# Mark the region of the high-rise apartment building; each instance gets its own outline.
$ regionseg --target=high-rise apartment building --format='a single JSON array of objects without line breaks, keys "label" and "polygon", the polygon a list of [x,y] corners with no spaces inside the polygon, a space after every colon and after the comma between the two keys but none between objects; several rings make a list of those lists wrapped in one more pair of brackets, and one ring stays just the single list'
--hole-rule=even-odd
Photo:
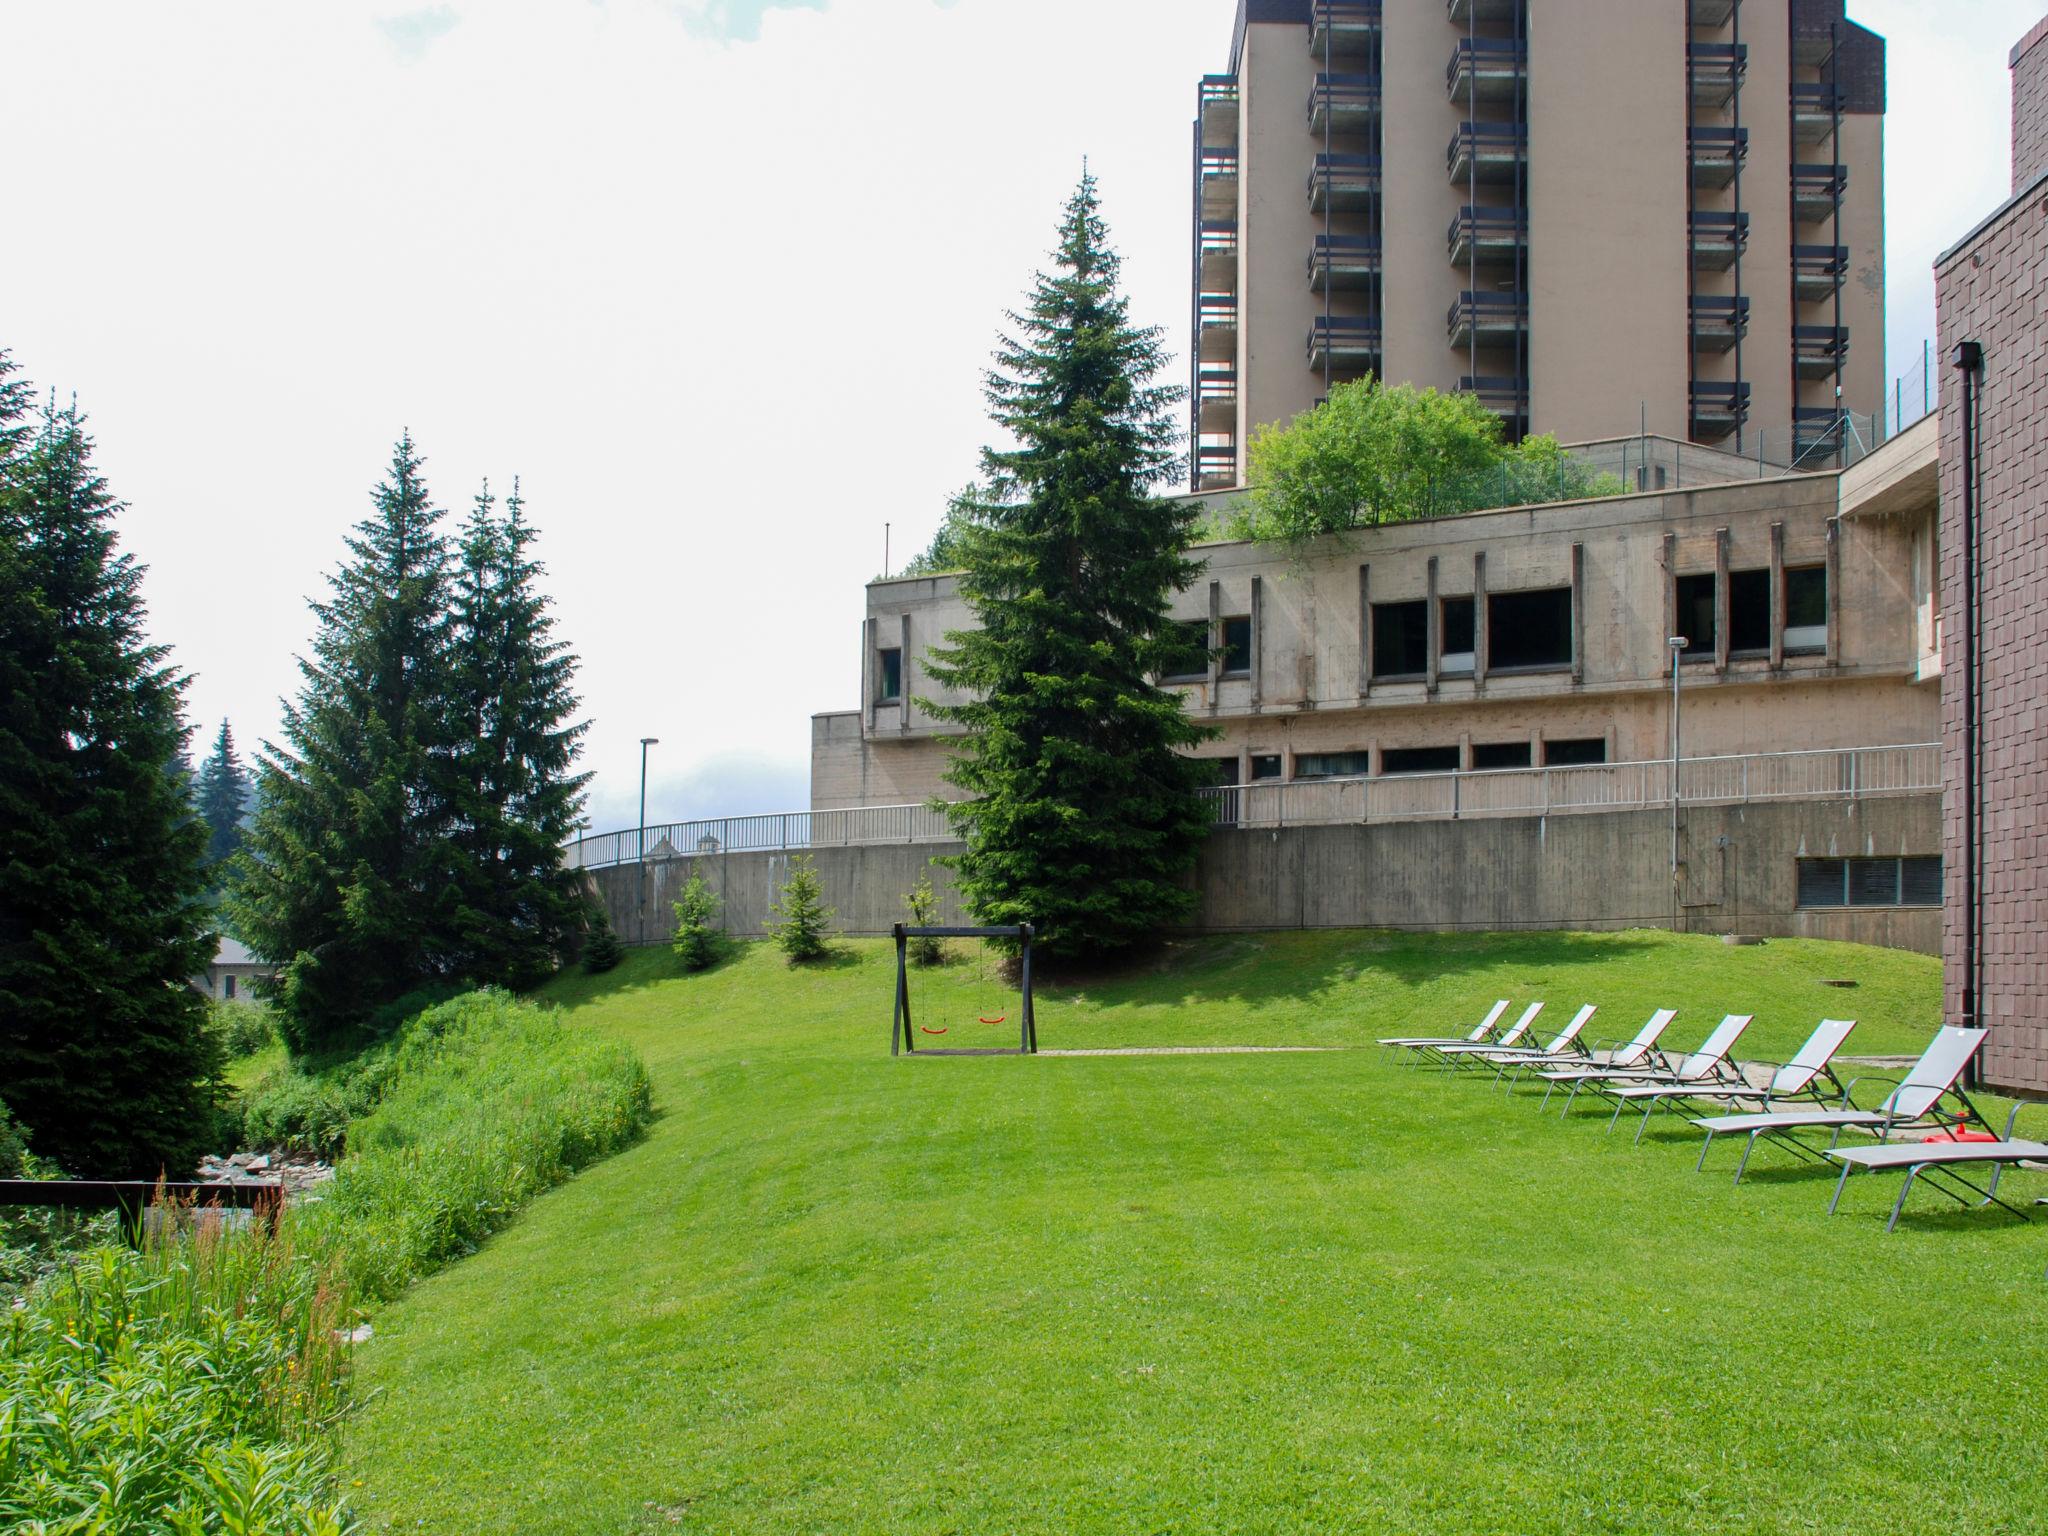
[{"label": "high-rise apartment building", "polygon": [[1195,127],[1194,475],[1198,490],[1241,484],[1250,431],[1312,407],[1336,382],[1364,375],[1478,393],[1510,427],[1578,441],[1644,431],[1825,468],[1847,412],[1879,408],[1884,370],[1883,182],[1884,40],[1845,17],[1844,0],[1240,0],[1228,72],[1201,81]]}]

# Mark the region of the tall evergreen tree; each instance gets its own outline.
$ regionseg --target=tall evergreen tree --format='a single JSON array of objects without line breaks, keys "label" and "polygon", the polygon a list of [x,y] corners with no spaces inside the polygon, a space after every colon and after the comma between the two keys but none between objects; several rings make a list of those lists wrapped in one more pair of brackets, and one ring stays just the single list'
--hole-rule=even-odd
[{"label": "tall evergreen tree", "polygon": [[1152,678],[1182,670],[1191,659],[1185,631],[1167,621],[1171,594],[1189,585],[1199,569],[1187,556],[1196,516],[1185,504],[1153,493],[1179,472],[1172,409],[1184,391],[1152,383],[1167,362],[1158,329],[1132,326],[1092,177],[1085,174],[1064,215],[1054,271],[1039,275],[1025,313],[1012,313],[985,391],[995,420],[1016,446],[983,453],[986,492],[973,516],[958,520],[961,590],[981,628],[953,634],[930,662],[931,675],[974,696],[972,702],[933,711],[969,728],[947,777],[968,796],[952,814],[968,845],[956,861],[961,895],[981,923],[1035,923],[1050,950],[1073,957],[1114,953],[1189,912],[1194,898],[1187,879],[1207,823],[1199,767],[1185,752],[1207,735]]},{"label": "tall evergreen tree", "polygon": [[11,361],[0,352],[0,1095],[38,1152],[79,1174],[146,1176],[186,1172],[212,1132],[211,1095],[217,1060],[202,1030],[203,1002],[184,982],[205,967],[213,948],[201,867],[204,833],[172,768],[185,740],[179,710],[184,680],[168,663],[166,648],[146,642],[141,568],[118,550],[112,524],[120,508],[92,460],[92,445],[76,408],[44,410],[38,430]]},{"label": "tall evergreen tree", "polygon": [[207,863],[210,870],[219,870],[239,849],[243,839],[243,822],[248,810],[249,778],[234,745],[230,723],[223,718],[212,752],[202,765],[197,776],[197,803],[200,816],[208,828]]},{"label": "tall evergreen tree", "polygon": [[561,849],[580,821],[588,775],[573,771],[585,725],[571,721],[579,703],[573,691],[576,658],[558,637],[539,583],[544,570],[531,551],[536,537],[516,482],[501,519],[486,484],[465,528],[455,586],[451,709],[462,724],[455,745],[455,845],[461,856],[464,967],[472,978],[525,987],[545,978],[574,950],[585,920],[586,904],[577,874],[563,865]]},{"label": "tall evergreen tree", "polygon": [[230,910],[239,932],[257,953],[281,963],[279,998],[287,1039],[300,1049],[349,1033],[378,1007],[451,970],[459,896],[448,835],[452,826],[448,700],[450,552],[422,474],[423,464],[408,433],[398,443],[369,517],[356,526],[326,600],[311,605],[319,623],[310,658],[302,658],[300,695],[284,707],[283,745],[270,747],[258,768],[260,803],[234,874]]}]

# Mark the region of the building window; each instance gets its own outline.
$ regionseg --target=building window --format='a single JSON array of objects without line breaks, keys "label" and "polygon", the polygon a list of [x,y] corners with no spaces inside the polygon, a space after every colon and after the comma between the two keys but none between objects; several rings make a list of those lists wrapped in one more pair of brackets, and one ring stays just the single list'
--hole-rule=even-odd
[{"label": "building window", "polygon": [[1802,858],[1797,861],[1797,906],[1801,908],[1881,907],[1934,907],[1942,904],[1942,860],[1938,855],[1877,858]]},{"label": "building window", "polygon": [[1476,639],[1475,623],[1476,611],[1474,598],[1443,598],[1440,603],[1441,649],[1440,668],[1445,673],[1454,674],[1472,673],[1475,669]]},{"label": "building window", "polygon": [[236,999],[236,985],[237,979],[232,973],[223,977],[222,990],[223,999],[231,1001]]},{"label": "building window", "polygon": [[1188,654],[1175,660],[1172,670],[1162,676],[1162,683],[1197,683],[1206,680],[1210,646],[1208,621],[1204,619],[1169,621],[1168,642],[1179,641]]},{"label": "building window", "polygon": [[1766,569],[1734,571],[1729,574],[1729,645],[1731,654],[1768,654],[1770,649],[1770,571]]},{"label": "building window", "polygon": [[1543,743],[1543,764],[1547,767],[1598,765],[1607,763],[1607,741],[1603,738],[1547,740]]},{"label": "building window", "polygon": [[1424,677],[1427,670],[1427,603],[1420,601],[1389,604],[1374,604],[1372,608],[1372,676],[1376,679],[1403,679]]},{"label": "building window", "polygon": [[1785,647],[1788,652],[1824,652],[1827,646],[1828,606],[1826,566],[1788,567],[1784,572]]},{"label": "building window", "polygon": [[877,697],[877,703],[889,703],[900,702],[902,695],[902,653],[900,648],[886,648],[878,651],[878,669],[879,677]]},{"label": "building window", "polygon": [[1224,617],[1221,622],[1222,635],[1221,642],[1223,675],[1231,677],[1249,676],[1253,665],[1252,624],[1249,616]]},{"label": "building window", "polygon": [[1715,576],[1711,573],[1677,577],[1675,581],[1675,604],[1676,634],[1687,640],[1683,654],[1686,659],[1712,658],[1716,652],[1716,623]]},{"label": "building window", "polygon": [[1455,746],[1382,750],[1382,775],[1427,774],[1457,772],[1460,766],[1460,749]]},{"label": "building window", "polygon": [[1532,764],[1532,748],[1528,741],[1486,744],[1474,744],[1472,751],[1472,768],[1476,771],[1497,771],[1529,768]]},{"label": "building window", "polygon": [[1568,587],[1535,591],[1494,593],[1488,596],[1488,671],[1540,670],[1566,668],[1572,664],[1573,652],[1571,591]]},{"label": "building window", "polygon": [[1370,772],[1370,753],[1366,751],[1299,755],[1296,759],[1294,777],[1298,780],[1364,776]]},{"label": "building window", "polygon": [[1279,754],[1255,754],[1250,757],[1249,766],[1249,778],[1255,782],[1277,780],[1283,777],[1283,757]]}]

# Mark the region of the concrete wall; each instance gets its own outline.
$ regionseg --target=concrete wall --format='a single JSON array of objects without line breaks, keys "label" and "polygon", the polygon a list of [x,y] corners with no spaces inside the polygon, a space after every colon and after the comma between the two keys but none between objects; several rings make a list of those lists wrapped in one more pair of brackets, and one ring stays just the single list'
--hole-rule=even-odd
[{"label": "concrete wall", "polygon": [[1310,141],[1305,112],[1315,71],[1302,25],[1248,25],[1238,74],[1241,97],[1239,411],[1238,439],[1241,463],[1252,430],[1309,409],[1324,391],[1305,363],[1310,316],[1321,313],[1321,301],[1309,292],[1305,265],[1322,222],[1309,211],[1306,180],[1320,141]]},{"label": "concrete wall", "polygon": [[[1673,926],[1669,817],[1661,811],[1213,832],[1199,859],[1197,931],[1364,927],[1422,930],[1607,929]],[[1865,800],[1687,808],[1682,814],[1680,927],[1689,931],[1825,938],[1931,951],[1939,946],[1939,909],[1796,911],[1795,860],[1800,856],[1875,856],[1933,853],[1940,839],[1939,796],[1912,795]],[[673,925],[670,904],[689,875],[699,872],[723,898],[727,931],[759,937],[775,885],[787,877],[788,854],[721,854],[592,872],[620,937],[631,943],[663,942]],[[841,932],[880,934],[905,916],[902,899],[944,846],[823,848],[814,855]],[[946,870],[933,871],[949,923],[961,921]]]},{"label": "concrete wall", "polygon": [[1444,152],[1465,113],[1448,100],[1443,68],[1464,29],[1449,26],[1442,4],[1383,6],[1383,270],[1386,299],[1382,322],[1385,372],[1390,380],[1449,390],[1464,371],[1464,357],[1449,350],[1444,316],[1461,283],[1448,261],[1445,232],[1458,207],[1469,198],[1469,188],[1449,183]]}]

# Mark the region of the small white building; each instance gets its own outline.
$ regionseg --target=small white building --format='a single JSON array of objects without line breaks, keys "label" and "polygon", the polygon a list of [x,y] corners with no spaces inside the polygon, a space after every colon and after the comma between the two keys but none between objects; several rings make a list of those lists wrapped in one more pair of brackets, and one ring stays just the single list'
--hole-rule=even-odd
[{"label": "small white building", "polygon": [[204,973],[191,979],[190,985],[210,998],[222,1001],[252,1001],[257,998],[251,984],[257,979],[274,977],[279,969],[274,964],[258,959],[240,941],[224,936],[220,940],[216,954]]}]

